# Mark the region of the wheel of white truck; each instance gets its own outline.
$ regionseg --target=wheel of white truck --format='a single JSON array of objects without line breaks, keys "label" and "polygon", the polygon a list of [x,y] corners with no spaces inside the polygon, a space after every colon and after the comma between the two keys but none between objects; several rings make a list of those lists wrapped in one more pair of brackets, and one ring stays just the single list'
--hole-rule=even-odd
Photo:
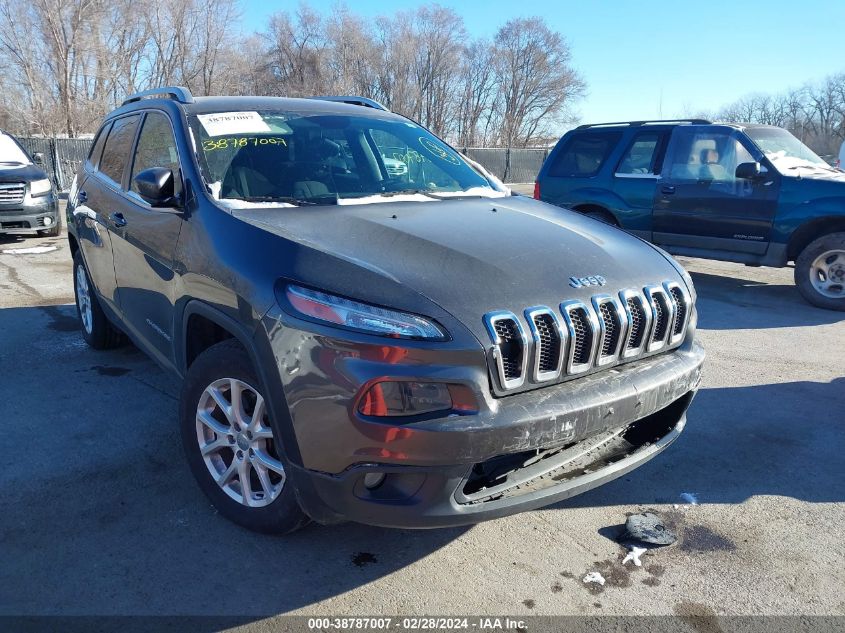
[{"label": "wheel of white truck", "polygon": [[73,268],[74,290],[77,312],[83,337],[88,344],[95,349],[109,349],[120,345],[123,340],[122,335],[109,321],[101,307],[80,252],[78,250],[73,257]]},{"label": "wheel of white truck", "polygon": [[266,401],[261,393],[250,359],[240,344],[231,340],[216,344],[201,354],[190,367],[183,388],[181,402],[181,427],[183,443],[192,471],[201,488],[219,511],[232,521],[253,530],[272,533],[288,533],[301,527],[308,521],[297,502],[278,440],[273,430]]},{"label": "wheel of white truck", "polygon": [[833,233],[819,238],[810,243],[801,253],[796,261],[795,272],[795,281],[801,294],[811,303],[819,307],[834,310],[845,311],[845,233]]}]

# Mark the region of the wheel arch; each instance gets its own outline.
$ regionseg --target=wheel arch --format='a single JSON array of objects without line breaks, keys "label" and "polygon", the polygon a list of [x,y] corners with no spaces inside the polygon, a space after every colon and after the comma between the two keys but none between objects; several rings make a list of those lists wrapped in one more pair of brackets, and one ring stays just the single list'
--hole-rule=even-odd
[{"label": "wheel arch", "polygon": [[[247,326],[224,313],[220,310],[198,299],[192,299],[186,304],[182,313],[181,326],[177,331],[181,339],[176,342],[176,365],[184,378],[190,366],[188,352],[191,335],[195,336],[192,361],[207,348],[221,341],[235,339],[245,349],[263,389],[265,400],[270,407],[271,421],[280,422],[277,429],[280,434],[287,460],[301,467],[302,461],[280,375],[270,343],[266,336],[255,335],[260,329],[258,322],[251,331]],[[199,327],[203,329],[191,331],[191,326]]]},{"label": "wheel arch", "polygon": [[787,251],[787,259],[794,261],[807,246],[818,238],[831,233],[845,232],[845,216],[827,216],[810,220],[799,226],[791,235],[788,242]]},{"label": "wheel arch", "polygon": [[584,203],[582,204],[577,204],[571,207],[573,210],[583,214],[593,213],[597,213],[607,217],[607,219],[611,221],[612,224],[618,227],[620,226],[618,219],[612,211],[605,206],[593,203]]}]

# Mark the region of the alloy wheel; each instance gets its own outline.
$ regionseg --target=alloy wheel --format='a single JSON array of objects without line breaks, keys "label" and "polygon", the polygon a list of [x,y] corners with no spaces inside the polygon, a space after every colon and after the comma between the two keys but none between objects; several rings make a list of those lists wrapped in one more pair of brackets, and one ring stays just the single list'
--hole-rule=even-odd
[{"label": "alloy wheel", "polygon": [[86,273],[82,265],[78,265],[76,271],[76,299],[82,324],[86,332],[91,335],[93,326],[93,317],[90,292]]},{"label": "alloy wheel", "polygon": [[203,461],[215,482],[230,498],[247,507],[263,507],[273,502],[283,489],[286,479],[284,467],[277,456],[274,437],[269,424],[265,401],[257,390],[243,381],[231,378],[222,378],[208,385],[200,397],[196,413],[196,435]]}]

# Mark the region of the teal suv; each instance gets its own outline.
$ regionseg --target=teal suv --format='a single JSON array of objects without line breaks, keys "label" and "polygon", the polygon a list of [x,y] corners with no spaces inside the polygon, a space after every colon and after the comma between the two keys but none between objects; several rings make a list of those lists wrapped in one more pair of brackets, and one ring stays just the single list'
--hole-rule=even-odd
[{"label": "teal suv", "polygon": [[616,225],[659,246],[673,254],[777,267],[795,262],[795,283],[808,302],[823,308],[845,311],[845,173],[831,167],[789,132],[774,126],[717,123],[694,119],[678,121],[641,121],[581,126],[564,135],[540,169],[533,197]]}]

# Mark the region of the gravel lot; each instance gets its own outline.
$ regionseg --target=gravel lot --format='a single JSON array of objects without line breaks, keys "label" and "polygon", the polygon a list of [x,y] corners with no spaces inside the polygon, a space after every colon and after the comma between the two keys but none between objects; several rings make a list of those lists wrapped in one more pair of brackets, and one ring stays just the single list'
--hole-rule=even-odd
[{"label": "gravel lot", "polygon": [[[69,256],[64,238],[0,238],[0,393],[4,465],[0,473],[0,614],[227,614],[245,616],[259,628],[264,617],[293,612],[312,614],[845,614],[845,542],[842,538],[845,501],[845,314],[819,310],[804,303],[791,283],[792,272],[686,259],[699,293],[700,335],[709,353],[703,387],[691,408],[686,433],[666,453],[623,479],[557,506],[468,528],[425,531],[386,530],[351,524],[332,527],[312,526],[288,538],[275,538],[248,533],[217,516],[196,487],[183,458],[176,425],[176,387],[154,364],[131,346],[109,352],[93,352],[81,341],[73,306]],[[629,513],[648,508],[661,512],[682,536],[677,546],[649,552],[641,569],[621,566],[622,549],[608,537]],[[602,591],[590,591],[580,578],[594,569],[609,579]],[[7,251],[42,246],[58,248],[41,254],[14,254]],[[684,506],[680,494],[696,493],[701,505]]]}]

